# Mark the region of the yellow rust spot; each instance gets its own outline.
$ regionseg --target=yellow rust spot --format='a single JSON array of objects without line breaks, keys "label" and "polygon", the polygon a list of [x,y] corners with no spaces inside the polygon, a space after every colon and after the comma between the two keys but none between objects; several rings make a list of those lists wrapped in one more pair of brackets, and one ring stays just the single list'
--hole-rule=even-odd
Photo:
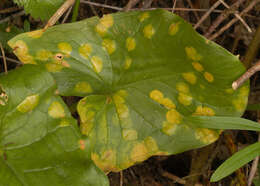
[{"label": "yellow rust spot", "polygon": [[201,106],[199,106],[195,109],[197,110],[191,115],[204,116],[214,116],[215,114],[214,110],[211,108],[204,106],[205,107]]},{"label": "yellow rust spot", "polygon": [[126,47],[128,51],[130,51],[134,50],[136,46],[136,42],[134,38],[130,37],[129,36],[126,40]]},{"label": "yellow rust spot", "polygon": [[150,24],[146,26],[145,26],[143,30],[143,33],[146,38],[151,39],[154,34],[155,34],[155,30],[151,24]]},{"label": "yellow rust spot", "polygon": [[85,150],[85,141],[83,140],[79,140],[78,144],[79,142],[79,147],[81,150]]},{"label": "yellow rust spot", "polygon": [[138,142],[140,143],[135,144],[131,152],[131,157],[132,161],[137,162],[141,162],[145,160],[149,157],[149,153],[147,152],[149,152],[146,146],[143,142]]},{"label": "yellow rust spot", "polygon": [[164,98],[164,96],[162,92],[158,90],[155,90],[151,91],[149,96],[151,96],[149,97],[158,103],[164,106],[168,109],[172,109],[176,108],[175,104],[168,98]]},{"label": "yellow rust spot", "polygon": [[99,35],[104,36],[109,28],[112,26],[113,26],[114,22],[113,16],[108,14],[109,15],[104,15],[100,20],[99,24],[96,25],[96,33],[97,31]]},{"label": "yellow rust spot", "polygon": [[128,95],[127,91],[125,90],[120,90],[116,93],[119,95],[124,98]]},{"label": "yellow rust spot", "polygon": [[173,36],[174,35],[178,32],[179,28],[179,24],[181,23],[177,22],[179,23],[173,23],[169,26],[169,30],[168,31],[169,35]]},{"label": "yellow rust spot", "polygon": [[204,69],[202,65],[198,62],[192,62],[192,64],[193,68],[199,72],[202,72]]},{"label": "yellow rust spot", "polygon": [[[247,97],[249,92],[249,91],[248,87],[244,86],[240,88],[239,91],[239,96],[240,98]],[[233,89],[232,88],[232,90],[233,90]]]},{"label": "yellow rust spot", "polygon": [[170,136],[174,134],[177,128],[177,124],[166,122],[163,123],[162,131],[164,134],[165,132],[165,134]]},{"label": "yellow rust spot", "polygon": [[203,89],[205,89],[205,86],[201,84],[200,83],[200,88]]},{"label": "yellow rust spot", "polygon": [[185,93],[189,93],[189,88],[187,84],[182,82],[178,82],[180,83],[177,83],[176,88],[179,92]]},{"label": "yellow rust spot", "polygon": [[[81,131],[81,133],[87,136],[89,135],[92,130],[94,126],[95,112],[91,110],[85,110],[84,113],[80,114],[82,123],[81,123],[80,127]],[[86,109],[88,109],[87,107]]]},{"label": "yellow rust spot", "polygon": [[158,146],[156,141],[150,136],[149,136],[145,138],[144,143],[148,150],[151,155],[157,152],[158,152]]},{"label": "yellow rust spot", "polygon": [[127,57],[125,61],[124,68],[125,70],[129,69],[132,63],[132,59],[129,57]]},{"label": "yellow rust spot", "polygon": [[59,50],[65,54],[69,54],[68,55],[72,52],[72,48],[70,44],[66,42],[62,42],[58,44],[58,46]]},{"label": "yellow rust spot", "polygon": [[197,53],[196,49],[192,47],[185,47],[185,50],[186,54],[188,57],[189,58],[195,61],[198,61],[202,59],[202,56],[201,55]]},{"label": "yellow rust spot", "polygon": [[123,129],[122,133],[123,139],[128,140],[126,141],[135,140],[138,138],[138,134],[136,130],[130,129]]},{"label": "yellow rust spot", "polygon": [[197,79],[197,78],[193,72],[188,72],[186,73],[182,73],[183,78],[188,82],[189,82],[189,83],[194,85],[196,83]]},{"label": "yellow rust spot", "polygon": [[190,105],[192,102],[192,97],[191,97],[189,92],[189,88],[187,84],[182,82],[180,82],[176,84],[176,89],[177,89],[179,93],[178,97],[178,101],[182,104],[186,106]]},{"label": "yellow rust spot", "polygon": [[120,170],[116,165],[116,152],[114,150],[110,149],[105,151],[100,156],[96,153],[92,153],[91,156],[92,159],[98,167],[106,173],[112,171],[116,172]]},{"label": "yellow rust spot", "polygon": [[102,46],[106,49],[109,54],[112,54],[116,49],[116,44],[114,40],[108,39],[104,39],[102,43]]},{"label": "yellow rust spot", "polygon": [[217,140],[219,135],[216,131],[208,129],[202,128],[198,129],[196,129],[195,134],[196,139],[200,140],[201,141],[206,144],[212,143],[213,142]]},{"label": "yellow rust spot", "polygon": [[163,151],[159,151],[153,155],[162,156],[169,155],[169,152]]},{"label": "yellow rust spot", "polygon": [[161,102],[159,101],[162,100],[164,97],[163,93],[161,91],[157,90],[154,90],[150,92],[150,98],[157,102]]},{"label": "yellow rust spot", "polygon": [[89,83],[85,82],[80,82],[75,85],[75,89],[73,89],[77,92],[82,93],[91,93],[93,91]]},{"label": "yellow rust spot", "polygon": [[62,119],[59,125],[62,127],[65,127],[70,125],[70,122],[68,120],[64,119]]},{"label": "yellow rust spot", "polygon": [[53,101],[55,102],[52,102],[48,109],[48,113],[51,117],[56,118],[61,118],[65,117],[65,112],[63,106],[57,101]]},{"label": "yellow rust spot", "polygon": [[119,116],[120,119],[128,118],[129,114],[129,110],[125,103],[125,97],[127,96],[127,92],[125,90],[121,90],[117,92],[113,95],[113,100],[116,106],[117,112]]},{"label": "yellow rust spot", "polygon": [[233,104],[236,110],[240,112],[243,112],[246,106],[247,102],[247,97],[242,98],[240,97],[232,101]]},{"label": "yellow rust spot", "polygon": [[204,77],[208,82],[212,83],[214,81],[214,77],[211,73],[207,72],[204,72]]},{"label": "yellow rust spot", "polygon": [[101,72],[103,67],[103,63],[101,58],[97,56],[93,56],[91,59],[92,64],[95,72],[100,73]]},{"label": "yellow rust spot", "polygon": [[177,124],[181,124],[180,123],[182,119],[182,117],[179,112],[174,109],[169,110],[166,114],[166,118],[169,123]]},{"label": "yellow rust spot", "polygon": [[139,21],[142,22],[151,16],[149,14],[148,12],[145,12],[143,13],[139,16]]},{"label": "yellow rust spot", "polygon": [[43,61],[48,61],[49,59],[53,57],[53,56],[52,52],[51,52],[47,50],[43,49],[41,50],[36,53],[36,59]]},{"label": "yellow rust spot", "polygon": [[33,32],[28,32],[27,35],[32,38],[40,38],[42,35],[44,31],[42,30],[44,29],[39,29],[41,30],[31,31]]},{"label": "yellow rust spot", "polygon": [[36,95],[32,95],[27,97],[17,106],[17,110],[23,113],[29,112],[31,111],[38,105],[39,101],[39,96],[37,93]]},{"label": "yellow rust spot", "polygon": [[229,94],[235,93],[233,92],[235,91],[231,88],[229,88],[224,91]]},{"label": "yellow rust spot", "polygon": [[86,43],[82,45],[81,45],[78,50],[79,53],[81,57],[86,58],[84,59],[88,59],[89,58],[92,51],[92,48],[90,44]]},{"label": "yellow rust spot", "polygon": [[14,43],[10,43],[9,41],[9,45],[12,47],[14,54],[16,54],[20,61],[25,64],[36,64],[36,63],[31,55],[29,55],[28,51],[28,47],[26,43],[25,42],[21,40],[18,40]]},{"label": "yellow rust spot", "polygon": [[248,98],[249,90],[247,86],[244,86],[242,87],[238,90],[239,92],[236,99],[235,98],[232,102],[236,110],[240,112],[243,112],[247,104]]},{"label": "yellow rust spot", "polygon": [[163,98],[162,102],[159,104],[161,104],[167,108],[168,109],[172,109],[176,108],[176,105],[172,102],[173,101],[168,98]]},{"label": "yellow rust spot", "polygon": [[60,72],[64,67],[62,65],[54,63],[49,63],[45,65],[46,68],[48,72]]},{"label": "yellow rust spot", "polygon": [[186,106],[190,105],[192,103],[192,99],[193,99],[190,95],[182,93],[179,93],[178,100],[180,103]]}]

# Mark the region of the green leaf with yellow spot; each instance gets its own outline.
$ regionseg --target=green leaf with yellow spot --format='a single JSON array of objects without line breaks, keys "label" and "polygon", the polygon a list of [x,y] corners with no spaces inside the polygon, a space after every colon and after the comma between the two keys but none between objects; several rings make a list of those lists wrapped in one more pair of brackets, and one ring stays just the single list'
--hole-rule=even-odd
[{"label": "green leaf with yellow spot", "polygon": [[[101,18],[94,17],[76,23],[60,25],[50,28],[44,32],[36,30],[36,34],[26,33],[18,36],[9,41],[9,45],[15,50],[15,54],[25,63],[35,63],[51,72],[58,85],[58,93],[64,96],[80,96],[85,97],[78,103],[78,111],[81,121],[80,128],[82,133],[89,137],[92,149],[91,156],[96,165],[106,172],[113,171],[119,171],[144,160],[154,155],[174,154],[207,145],[217,140],[221,130],[212,129],[222,129],[223,125],[218,126],[223,118],[218,117],[239,117],[244,112],[247,102],[249,88],[248,82],[236,91],[232,90],[231,85],[245,70],[238,58],[216,44],[206,39],[194,31],[192,26],[179,17],[169,12],[162,10],[154,10],[152,11],[136,11],[105,15]],[[49,53],[43,59],[37,57],[37,53],[44,50]],[[230,123],[229,128],[246,128],[245,125],[235,127],[234,123]],[[204,128],[211,122],[216,122],[216,126]],[[209,116],[216,116],[209,121]],[[203,118],[198,116],[208,116]],[[244,122],[240,121],[239,125]]]},{"label": "green leaf with yellow spot", "polygon": [[62,186],[68,186],[72,185],[81,186],[104,186],[108,185],[107,177],[98,169],[91,160],[90,141],[82,138],[80,132],[77,127],[76,121],[72,117],[67,107],[59,96],[53,94],[57,88],[53,78],[46,70],[33,65],[27,65],[11,72],[6,75],[0,75],[0,95],[3,99],[0,103],[0,180],[0,185],[19,186],[36,186],[34,185],[43,186],[49,185]]}]

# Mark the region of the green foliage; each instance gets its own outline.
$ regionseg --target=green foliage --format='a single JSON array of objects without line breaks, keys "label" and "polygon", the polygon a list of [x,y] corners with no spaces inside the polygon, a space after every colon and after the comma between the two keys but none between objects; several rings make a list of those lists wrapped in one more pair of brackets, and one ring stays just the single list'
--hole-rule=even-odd
[{"label": "green foliage", "polygon": [[[80,127],[81,131],[89,140],[92,160],[104,171],[119,171],[144,160],[154,155],[173,154],[204,146],[213,142],[218,138],[220,131],[211,129],[238,129],[259,130],[258,124],[239,118],[246,108],[248,93],[248,82],[236,91],[231,90],[231,83],[240,76],[245,70],[238,58],[216,44],[204,38],[195,32],[191,26],[178,16],[162,10],[155,11],[118,13],[104,16],[100,19],[95,17],[75,23],[61,25],[50,28],[44,32],[40,30],[22,34],[12,39],[9,43],[20,60],[26,64],[36,64],[35,68],[46,69],[53,75],[58,88],[57,93],[63,96],[77,96],[84,97],[77,106],[81,122]],[[38,87],[46,88],[44,84],[39,83]]]},{"label": "green foliage", "polygon": [[18,28],[15,26],[9,26],[9,25],[5,23],[1,23],[3,24],[0,24],[0,41],[5,49],[9,50],[10,52],[11,50],[11,49],[7,44],[8,40],[9,40],[17,35],[22,33],[24,32],[23,30]]},{"label": "green foliage", "polygon": [[259,177],[260,173],[260,168],[258,163],[258,176],[254,178],[253,182],[255,186],[260,186],[260,175]]},{"label": "green foliage", "polygon": [[260,110],[260,104],[248,104],[246,110],[250,110],[255,111],[256,110]]},{"label": "green foliage", "polygon": [[90,158],[90,146],[89,141],[80,137],[80,133],[77,127],[76,122],[71,116],[66,106],[60,97],[55,95],[56,85],[51,75],[43,69],[33,65],[27,65],[14,71],[9,72],[8,76],[2,75],[0,77],[1,92],[0,97],[4,98],[0,103],[0,173],[1,185],[17,186],[24,185],[35,185],[44,186],[48,185],[63,186],[69,186],[73,185],[80,186],[93,186],[108,185],[107,179],[103,173],[95,167]]},{"label": "green foliage", "polygon": [[227,176],[247,163],[254,159],[255,157],[260,155],[260,143],[258,142],[256,143],[251,145],[236,153],[230,158],[223,163],[214,173],[211,178],[211,181],[214,182],[218,181],[223,178]]},{"label": "green foliage", "polygon": [[18,6],[23,6],[26,12],[26,13],[30,14],[35,18],[39,18],[42,20],[46,20],[50,18],[63,3],[66,0],[13,0],[14,2],[18,4]]}]

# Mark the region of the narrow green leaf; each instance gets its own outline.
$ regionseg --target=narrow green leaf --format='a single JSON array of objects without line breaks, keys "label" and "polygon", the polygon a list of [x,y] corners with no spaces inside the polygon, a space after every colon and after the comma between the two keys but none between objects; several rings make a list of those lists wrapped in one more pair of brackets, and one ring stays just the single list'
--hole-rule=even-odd
[{"label": "narrow green leaf", "polygon": [[212,116],[193,116],[191,117],[187,117],[187,121],[194,127],[198,127],[203,128],[229,130],[227,129],[241,130],[245,130],[260,131],[260,124],[257,122],[256,122],[242,118],[234,117],[230,117]]},{"label": "narrow green leaf", "polygon": [[231,157],[224,162],[214,173],[211,178],[210,182],[215,182],[220,180],[225,177],[229,175],[233,172],[241,167],[255,158],[255,157],[260,155],[260,143],[258,142],[256,143],[251,145],[236,153]]}]

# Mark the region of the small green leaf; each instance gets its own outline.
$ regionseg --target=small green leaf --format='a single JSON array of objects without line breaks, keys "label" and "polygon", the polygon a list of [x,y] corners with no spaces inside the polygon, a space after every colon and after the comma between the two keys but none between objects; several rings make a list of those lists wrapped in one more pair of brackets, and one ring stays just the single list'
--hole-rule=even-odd
[{"label": "small green leaf", "polygon": [[260,155],[260,143],[258,142],[256,143],[251,145],[236,153],[222,164],[214,173],[212,176],[210,181],[212,182],[216,182],[229,175],[233,172],[241,167],[255,158],[255,157]]},{"label": "small green leaf", "polygon": [[[191,116],[205,116],[238,117],[244,112],[247,102],[249,88],[247,83],[236,91],[232,91],[231,83],[246,71],[238,58],[216,44],[206,39],[195,32],[192,26],[179,17],[169,12],[162,10],[138,11],[105,15],[100,19],[95,17],[75,23],[56,26],[44,31],[40,30],[20,35],[9,41],[10,46],[15,49],[15,53],[23,63],[37,64],[51,72],[57,83],[60,94],[66,96],[78,96],[85,97],[78,103],[78,110],[81,121],[81,132],[90,138],[92,150],[92,158],[99,167],[105,171],[119,171],[155,155],[180,153],[184,151],[204,146],[217,140],[220,132],[216,130],[201,128],[202,123],[210,125],[209,118],[196,118]],[[225,128],[219,119],[213,118],[217,123],[213,128]]]},{"label": "small green leaf", "polygon": [[0,44],[1,42],[4,48],[9,50],[10,52],[11,50],[11,48],[7,45],[7,41],[19,34],[23,33],[24,32],[23,30],[18,28],[15,26],[9,26],[9,25],[5,23],[1,23],[3,24],[0,24]]},{"label": "small green leaf", "polygon": [[63,3],[66,0],[43,0],[39,1],[33,0],[15,0],[13,1],[19,5],[17,6],[23,6],[26,12],[26,13],[30,14],[35,18],[39,18],[42,20],[46,20],[50,18]]},{"label": "small green leaf", "polygon": [[258,176],[255,176],[253,182],[255,186],[260,186],[260,176],[259,178],[260,173],[259,175],[260,171],[259,165],[258,163],[258,167],[257,171],[258,169],[257,173],[258,171]]},{"label": "small green leaf", "polygon": [[90,158],[90,145],[89,140],[82,138],[77,127],[76,121],[71,116],[66,106],[60,97],[54,95],[56,88],[55,82],[50,74],[43,69],[32,65],[28,65],[0,76],[0,97],[4,98],[0,104],[0,175],[1,185],[20,186],[26,185],[31,186],[45,186],[49,185],[62,186],[69,186],[73,185],[78,186],[104,186],[108,185],[108,181],[106,177],[93,163]]}]

